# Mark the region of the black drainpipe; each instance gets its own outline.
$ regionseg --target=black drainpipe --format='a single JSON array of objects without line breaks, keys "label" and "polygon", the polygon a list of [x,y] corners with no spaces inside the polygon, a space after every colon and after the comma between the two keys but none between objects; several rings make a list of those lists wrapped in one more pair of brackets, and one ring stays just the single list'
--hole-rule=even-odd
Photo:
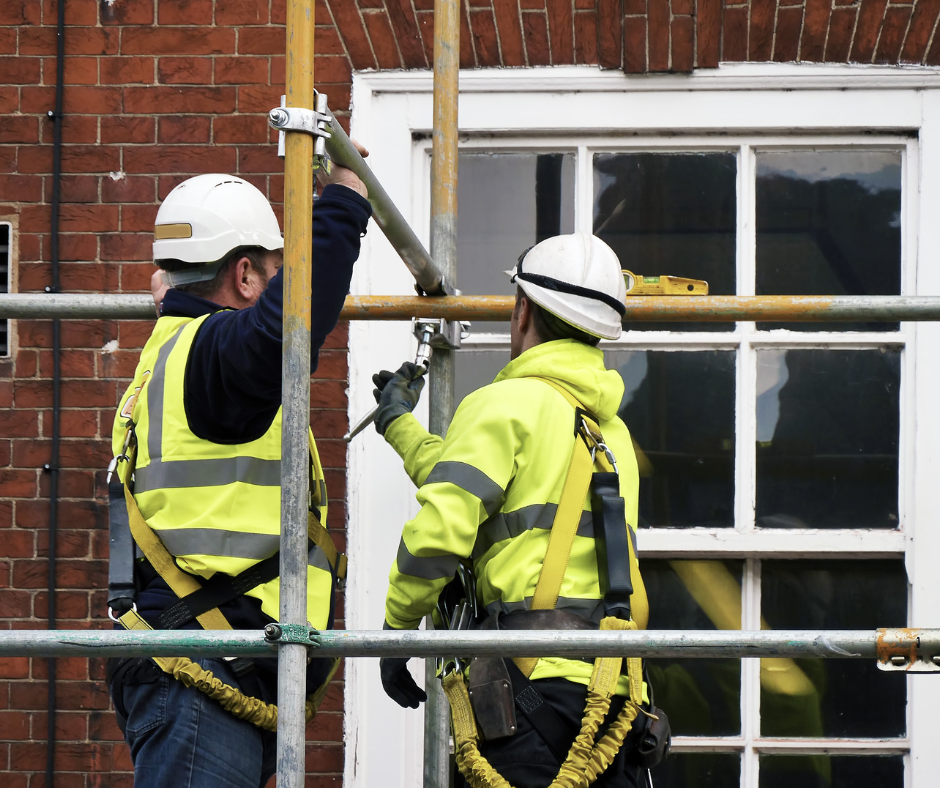
[{"label": "black drainpipe", "polygon": [[[48,629],[57,629],[56,592],[56,563],[61,401],[60,336],[60,321],[56,318],[53,322],[52,349],[53,369],[51,458],[45,468],[49,474],[49,494],[50,500],[48,538],[47,588],[48,604]],[[54,110],[46,114],[53,120],[53,170],[51,204],[50,254],[51,266],[51,285],[46,288],[47,293],[58,293],[60,289],[59,264],[59,223],[61,188],[61,161],[64,71],[65,0],[58,0],[57,16],[56,83]],[[55,771],[56,722],[56,659],[48,658],[48,671],[46,788],[53,788]]]}]

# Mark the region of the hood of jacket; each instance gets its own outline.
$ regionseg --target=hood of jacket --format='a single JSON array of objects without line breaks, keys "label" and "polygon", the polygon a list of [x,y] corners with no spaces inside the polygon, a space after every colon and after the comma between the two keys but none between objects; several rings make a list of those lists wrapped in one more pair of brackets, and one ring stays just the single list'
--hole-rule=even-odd
[{"label": "hood of jacket", "polygon": [[563,339],[540,344],[526,351],[510,363],[499,373],[494,382],[529,377],[544,377],[554,381],[566,389],[583,404],[586,409],[600,420],[608,420],[616,416],[624,395],[624,382],[616,371],[606,369],[602,350],[571,339]]}]

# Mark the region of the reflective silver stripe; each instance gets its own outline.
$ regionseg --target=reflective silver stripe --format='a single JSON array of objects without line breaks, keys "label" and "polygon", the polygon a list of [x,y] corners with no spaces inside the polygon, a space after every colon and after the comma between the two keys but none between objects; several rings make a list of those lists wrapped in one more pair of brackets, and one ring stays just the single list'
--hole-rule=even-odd
[{"label": "reflective silver stripe", "polygon": [[188,322],[182,326],[159,350],[157,361],[150,379],[147,396],[148,400],[149,427],[147,444],[151,463],[159,462],[162,452],[162,433],[166,378],[165,371],[168,358]]},{"label": "reflective silver stripe", "polygon": [[[579,615],[598,625],[603,615],[603,600],[573,599],[559,596],[555,609],[568,611]],[[528,597],[522,602],[505,602],[497,600],[486,605],[486,609],[489,614],[499,612],[508,613],[520,610],[526,610],[530,609],[532,598]]]},{"label": "reflective silver stripe", "polygon": [[484,473],[470,464],[452,461],[438,462],[426,478],[424,485],[445,482],[453,484],[480,499],[488,516],[492,516],[498,509],[505,491]]},{"label": "reflective silver stripe", "polygon": [[252,457],[243,456],[230,458],[152,462],[147,466],[136,470],[135,481],[135,495],[156,489],[222,486],[238,482],[260,486],[276,487],[280,485],[280,460],[264,460]]},{"label": "reflective silver stripe", "polygon": [[209,528],[181,528],[179,529],[162,529],[155,531],[170,553],[175,556],[204,555],[262,560],[271,556],[279,550],[279,535],[273,534],[249,533]]},{"label": "reflective silver stripe", "polygon": [[[536,529],[551,530],[557,511],[557,504],[534,504],[509,512],[500,512],[483,523],[480,528],[473,552],[473,557],[478,558],[485,554],[492,546],[508,539],[515,538],[530,530]],[[582,511],[576,535],[593,539],[593,523],[591,511]]]},{"label": "reflective silver stripe", "polygon": [[411,554],[402,539],[397,555],[397,565],[399,573],[428,580],[435,580],[453,577],[455,573],[460,560],[458,556],[451,554],[429,557],[418,557]]},{"label": "reflective silver stripe", "polygon": [[[190,528],[188,529],[164,529],[156,532],[170,553],[175,556],[202,555],[263,560],[272,556],[279,550],[280,542],[279,535],[250,533],[203,528]],[[308,552],[308,565],[330,572],[331,568],[326,554],[314,544]]]}]

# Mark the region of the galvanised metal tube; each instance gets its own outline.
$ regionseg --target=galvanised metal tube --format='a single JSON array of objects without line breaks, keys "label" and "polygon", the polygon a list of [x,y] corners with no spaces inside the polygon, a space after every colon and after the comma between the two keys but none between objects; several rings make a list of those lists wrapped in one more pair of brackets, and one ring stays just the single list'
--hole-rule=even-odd
[{"label": "galvanised metal tube", "polygon": [[368,199],[373,208],[373,218],[396,250],[420,287],[429,295],[443,295],[442,274],[432,258],[357,150],[338,121],[334,118],[332,125],[332,136],[326,140],[326,150],[335,163],[353,170],[368,188]]},{"label": "galvanised metal tube", "polygon": [[[757,321],[790,322],[891,322],[940,320],[940,296],[669,296],[635,296],[627,299],[627,312],[623,323],[651,321],[660,322],[691,321],[714,322]],[[414,296],[347,296],[341,316],[345,320],[408,320],[416,316],[454,320],[509,320],[514,300],[512,296],[449,296],[431,299]],[[0,319],[155,319],[152,298],[146,295],[46,294],[0,294]]]},{"label": "galvanised metal tube", "polygon": [[[301,132],[286,133],[284,215],[284,289],[282,387],[281,522],[280,561],[280,622],[304,625],[307,620],[307,519],[308,503],[311,292],[312,216],[314,180],[313,169],[314,139]],[[307,647],[299,644],[280,644],[278,651],[278,690],[277,781],[282,788],[302,788],[305,782],[305,696]],[[314,60],[315,0],[288,0],[286,22],[286,106],[309,107],[314,95]]]},{"label": "galvanised metal tube", "polygon": [[[878,630],[772,630],[752,631],[716,630],[644,631],[437,631],[407,630],[319,631],[320,646],[310,652],[321,657],[440,656],[536,656],[544,653],[559,656],[618,656],[704,658],[807,657],[875,659],[887,653],[911,652],[915,645],[928,660],[940,654],[940,629],[886,629]],[[274,656],[275,648],[266,642],[262,631],[157,630],[144,632],[105,630],[21,630],[0,632],[0,656],[207,656]]]},{"label": "galvanised metal tube", "polygon": [[[458,0],[435,0],[434,15],[434,55],[431,205],[431,253],[446,281],[456,283],[457,265],[458,113],[460,29]],[[448,701],[436,676],[434,660],[429,658],[426,665],[426,690],[428,698],[424,708],[425,720],[423,785],[427,788],[438,788],[449,783],[450,710]],[[442,436],[446,434],[455,408],[455,352],[446,348],[437,348],[431,358],[429,374],[429,431]],[[428,620],[429,629],[434,625]]]}]

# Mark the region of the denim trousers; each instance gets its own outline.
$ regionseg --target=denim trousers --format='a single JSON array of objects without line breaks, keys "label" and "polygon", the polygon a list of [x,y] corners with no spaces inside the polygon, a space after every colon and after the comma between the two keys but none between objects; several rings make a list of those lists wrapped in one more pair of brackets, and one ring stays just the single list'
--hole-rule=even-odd
[{"label": "denim trousers", "polygon": [[[276,770],[276,734],[238,719],[196,688],[185,687],[181,682],[162,672],[151,674],[141,681],[130,679],[112,684],[111,691],[117,709],[127,718],[125,736],[134,765],[134,787],[142,788],[263,788]],[[238,678],[227,663],[220,659],[193,660],[226,683],[240,688],[248,694],[257,694],[254,677]]]}]

